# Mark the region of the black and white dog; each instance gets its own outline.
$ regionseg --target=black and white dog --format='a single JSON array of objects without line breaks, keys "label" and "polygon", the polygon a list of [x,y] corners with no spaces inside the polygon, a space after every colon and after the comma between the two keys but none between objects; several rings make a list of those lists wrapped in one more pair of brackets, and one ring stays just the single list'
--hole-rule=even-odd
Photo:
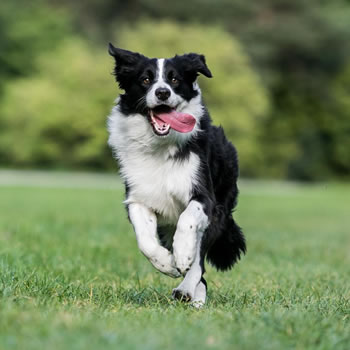
[{"label": "black and white dog", "polygon": [[120,165],[120,172],[126,186],[126,197],[125,202],[130,220],[134,228],[139,248],[142,252],[158,270],[174,278],[184,276],[183,281],[173,291],[174,298],[192,302],[198,307],[205,303],[207,286],[203,277],[205,258],[219,270],[229,270],[246,250],[245,239],[239,227],[232,218],[232,211],[236,204],[238,192],[237,186],[238,166],[236,150],[226,138],[222,129],[211,125],[211,119],[201,99],[201,92],[196,80],[199,73],[210,78],[212,75],[206,64],[204,56],[192,53],[167,59],[150,59],[140,54],[117,48],[110,44],[109,52],[114,58],[116,63],[114,73],[121,89],[125,91],[119,98],[108,119],[109,142]]}]

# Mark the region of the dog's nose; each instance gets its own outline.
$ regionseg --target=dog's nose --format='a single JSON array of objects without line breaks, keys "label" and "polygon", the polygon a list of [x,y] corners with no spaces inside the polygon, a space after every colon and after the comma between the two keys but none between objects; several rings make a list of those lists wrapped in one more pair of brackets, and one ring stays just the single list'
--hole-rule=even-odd
[{"label": "dog's nose", "polygon": [[165,101],[166,100],[169,98],[171,93],[169,89],[165,88],[158,88],[155,90],[155,94],[159,100]]}]

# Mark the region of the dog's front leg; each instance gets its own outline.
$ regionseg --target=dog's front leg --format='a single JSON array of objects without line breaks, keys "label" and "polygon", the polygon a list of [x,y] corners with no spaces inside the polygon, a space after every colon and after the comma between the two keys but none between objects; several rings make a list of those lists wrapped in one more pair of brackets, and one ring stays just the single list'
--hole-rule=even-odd
[{"label": "dog's front leg", "polygon": [[165,274],[175,278],[181,276],[175,266],[173,255],[165,248],[160,245],[157,238],[157,219],[155,214],[150,209],[143,205],[138,203],[133,203],[128,206],[129,217],[135,231],[138,245],[142,253],[148,258],[155,268]]},{"label": "dog's front leg", "polygon": [[205,213],[202,204],[196,200],[192,200],[179,218],[176,231],[174,236],[173,247],[175,262],[175,264],[179,271],[184,275],[189,270],[196,257],[196,254],[199,249],[198,245],[205,230],[209,223],[208,217]]},{"label": "dog's front leg", "polygon": [[186,275],[184,279],[177,288],[173,289],[173,298],[188,302],[192,302],[195,307],[199,307],[203,306],[206,300],[206,285],[205,281],[202,277],[204,271],[203,270],[201,262],[201,242],[202,238],[199,237],[196,247],[195,257],[194,261]]}]

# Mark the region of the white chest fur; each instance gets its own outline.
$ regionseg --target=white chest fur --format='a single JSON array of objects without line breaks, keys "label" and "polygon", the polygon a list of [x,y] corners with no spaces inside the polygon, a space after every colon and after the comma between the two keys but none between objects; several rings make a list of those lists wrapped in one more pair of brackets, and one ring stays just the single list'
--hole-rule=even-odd
[{"label": "white chest fur", "polygon": [[121,174],[127,181],[130,187],[127,203],[139,202],[151,208],[168,222],[176,223],[180,214],[185,208],[189,202],[193,186],[196,181],[196,175],[199,164],[199,160],[197,155],[191,154],[188,159],[181,161],[177,161],[171,158],[165,161],[157,156],[146,156],[129,159],[123,161],[124,165],[121,170]]},{"label": "white chest fur", "polygon": [[192,153],[186,159],[177,160],[172,157],[176,147],[159,138],[154,136],[153,132],[144,117],[136,115],[132,117],[121,116],[115,109],[109,120],[109,130],[110,134],[109,143],[113,148],[120,165],[121,176],[125,179],[129,187],[129,193],[125,203],[141,203],[154,210],[165,222],[176,224],[179,216],[189,203],[193,188],[197,181],[197,175],[200,163],[199,158],[196,154]]}]

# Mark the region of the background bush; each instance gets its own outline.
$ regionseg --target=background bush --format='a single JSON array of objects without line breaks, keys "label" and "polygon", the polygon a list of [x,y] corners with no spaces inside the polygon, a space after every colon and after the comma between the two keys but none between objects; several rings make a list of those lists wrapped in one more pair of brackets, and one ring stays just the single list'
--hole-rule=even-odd
[{"label": "background bush", "polygon": [[105,119],[118,92],[110,73],[113,63],[106,53],[106,42],[154,56],[167,56],[190,51],[197,51],[206,55],[214,79],[199,78],[204,95],[215,122],[224,126],[229,137],[237,146],[240,156],[242,174],[246,176],[303,179],[301,180],[350,179],[350,153],[348,145],[350,136],[349,96],[350,34],[350,2],[346,0],[327,2],[320,0],[297,0],[290,2],[275,0],[234,1],[218,0],[213,4],[205,0],[181,0],[165,3],[160,0],[134,0],[126,2],[119,0],[89,0],[81,2],[46,0],[0,2],[0,167],[53,167],[107,169],[114,165],[106,145]]},{"label": "background bush", "polygon": [[[70,167],[74,166],[109,167],[111,157],[106,147],[107,136],[105,122],[113,102],[117,95],[117,85],[110,73],[114,65],[106,50],[93,50],[82,39],[73,38],[62,42],[55,50],[39,57],[38,73],[31,77],[14,81],[7,85],[1,108],[3,131],[0,140],[0,148],[6,150],[7,162],[16,165],[25,165]],[[259,157],[258,131],[268,106],[268,100],[256,74],[252,70],[239,44],[218,27],[206,28],[199,26],[180,26],[172,22],[140,22],[137,26],[123,28],[116,45],[140,52],[150,56],[167,57],[188,52],[208,52],[207,61],[216,79],[209,80],[201,79],[201,85],[215,122],[225,127],[228,135],[240,150],[242,167],[248,173],[254,174],[254,160]],[[184,32],[186,40],[178,42],[178,35],[180,31]],[[201,35],[206,31],[206,36]],[[155,41],[157,46],[152,46]]]},{"label": "background bush", "polygon": [[0,148],[5,151],[3,157],[7,159],[7,163],[12,165],[70,167],[90,166],[99,168],[108,166],[110,157],[106,145],[107,133],[105,128],[107,115],[115,98],[116,89],[111,74],[111,63],[106,52],[94,50],[81,40],[76,38],[62,41],[55,50],[40,57],[38,64],[38,73],[31,77],[15,80],[7,85],[1,106],[2,126],[0,133]]}]

